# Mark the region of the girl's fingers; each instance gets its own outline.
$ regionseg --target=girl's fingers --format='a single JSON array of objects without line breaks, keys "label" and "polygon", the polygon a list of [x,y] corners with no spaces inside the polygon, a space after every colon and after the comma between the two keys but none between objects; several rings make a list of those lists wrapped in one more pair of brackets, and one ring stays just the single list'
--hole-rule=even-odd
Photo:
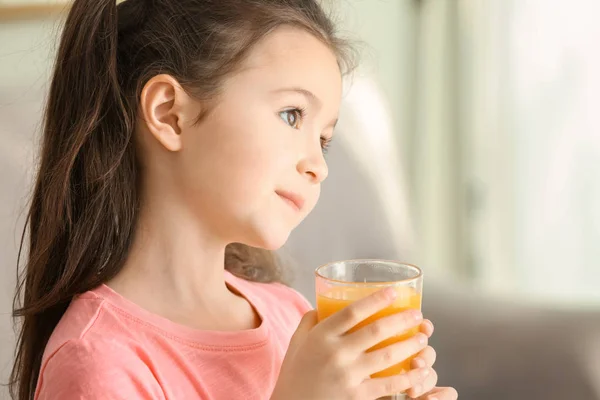
[{"label": "girl's fingers", "polygon": [[422,324],[420,326],[420,331],[425,334],[429,337],[431,337],[434,331],[434,327],[433,323],[429,320],[424,320]]},{"label": "girl's fingers", "polygon": [[361,373],[364,375],[370,375],[382,371],[399,363],[418,353],[427,346],[427,338],[424,334],[420,333],[410,338],[390,345],[383,348],[362,354],[362,359],[358,364],[362,366]]},{"label": "girl's fingers", "polygon": [[[405,392],[415,385],[425,380],[433,371],[429,368],[423,368],[425,369],[412,370],[406,373],[392,376],[392,377],[366,379],[361,385],[359,389],[359,394],[358,398],[368,398],[370,399],[383,397]],[[437,400],[446,400],[444,397]]]},{"label": "girl's fingers", "polygon": [[422,395],[429,392],[434,389],[437,383],[438,378],[437,373],[432,368],[430,374],[421,382],[417,383],[411,388],[407,392],[410,398],[417,398]]},{"label": "girl's fingers", "polygon": [[411,328],[418,326],[422,319],[422,314],[417,310],[410,310],[391,315],[377,320],[353,333],[349,334],[344,340],[348,345],[360,351],[365,351],[387,339],[400,334]]},{"label": "girl's fingers", "polygon": [[417,368],[432,367],[436,360],[436,353],[434,349],[430,346],[428,346],[418,354],[414,358],[411,363],[411,367],[416,369]]},{"label": "girl's fingers", "polygon": [[430,392],[425,394],[418,398],[418,400],[458,400],[458,395],[457,391],[453,388],[449,387],[436,387]]},{"label": "girl's fingers", "polygon": [[319,329],[324,329],[336,336],[341,336],[361,322],[392,304],[397,294],[393,288],[387,288],[355,302],[327,318],[316,327]]}]

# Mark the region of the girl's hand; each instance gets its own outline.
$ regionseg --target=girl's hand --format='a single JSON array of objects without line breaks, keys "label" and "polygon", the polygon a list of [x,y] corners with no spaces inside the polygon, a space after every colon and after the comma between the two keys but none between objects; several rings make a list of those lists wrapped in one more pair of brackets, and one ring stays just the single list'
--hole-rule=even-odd
[{"label": "girl's hand", "polygon": [[[453,388],[446,387],[442,388],[435,386],[437,382],[437,375],[434,370],[433,373],[427,378],[423,384],[415,386],[406,392],[411,398],[421,400],[456,400],[458,397],[457,391]],[[436,352],[432,347],[428,346],[415,357],[412,362],[412,368],[417,369],[427,367],[432,367],[436,359]],[[432,336],[434,329],[432,322],[428,320],[424,320],[420,327],[420,331],[425,334],[428,338]]]},{"label": "girl's hand", "polygon": [[[281,369],[280,375],[271,400],[321,400],[350,399],[371,400],[401,392],[422,388],[425,393],[432,390],[437,380],[436,374],[428,364],[433,364],[432,354],[427,345],[427,334],[420,333],[411,338],[368,353],[366,351],[378,343],[399,333],[418,325],[422,322],[421,312],[413,310],[388,316],[352,333],[347,332],[367,318],[390,305],[394,301],[395,290],[383,290],[352,304],[318,324],[316,311],[311,311],[305,315],[292,339]],[[396,364],[417,353],[425,360],[425,366],[416,368],[404,374],[382,378],[368,378],[373,374]],[[446,392],[435,389],[439,392],[431,392],[426,395],[439,396],[438,400],[454,399],[450,397],[440,397]]]}]

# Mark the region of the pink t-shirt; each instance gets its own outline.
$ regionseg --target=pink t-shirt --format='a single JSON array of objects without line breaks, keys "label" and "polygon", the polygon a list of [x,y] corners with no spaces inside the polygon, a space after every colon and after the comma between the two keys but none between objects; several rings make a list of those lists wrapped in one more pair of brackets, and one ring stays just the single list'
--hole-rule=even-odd
[{"label": "pink t-shirt", "polygon": [[254,307],[262,318],[262,324],[256,329],[230,332],[202,331],[186,327],[147,311],[124,298],[105,285],[77,296],[72,302],[52,334],[44,352],[35,400],[111,399],[164,399],[177,400],[205,399],[209,400],[226,399],[262,400],[270,398],[289,342],[301,318],[312,307],[303,297],[292,289],[280,284],[264,284],[245,281],[226,272],[226,281],[246,298]]}]

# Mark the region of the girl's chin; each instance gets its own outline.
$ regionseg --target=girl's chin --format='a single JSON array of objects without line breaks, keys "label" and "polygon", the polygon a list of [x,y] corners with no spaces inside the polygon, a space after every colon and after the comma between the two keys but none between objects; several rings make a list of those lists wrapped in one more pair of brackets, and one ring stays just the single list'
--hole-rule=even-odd
[{"label": "girl's chin", "polygon": [[277,230],[273,229],[268,233],[263,232],[259,233],[253,238],[255,240],[248,240],[245,244],[253,247],[260,248],[273,251],[277,250],[284,246],[290,236],[291,230]]}]

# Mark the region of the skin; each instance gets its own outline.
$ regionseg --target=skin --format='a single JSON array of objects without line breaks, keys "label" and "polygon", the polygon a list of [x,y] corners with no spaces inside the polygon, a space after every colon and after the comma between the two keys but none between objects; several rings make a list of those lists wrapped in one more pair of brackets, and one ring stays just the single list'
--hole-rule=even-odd
[{"label": "skin", "polygon": [[[142,196],[140,217],[131,251],[123,269],[108,285],[143,308],[183,325],[206,330],[243,330],[257,327],[261,321],[248,301],[225,284],[224,266],[225,247],[230,243],[237,242],[272,250],[282,246],[293,229],[312,211],[319,197],[321,184],[329,174],[322,147],[332,136],[341,101],[342,79],[335,55],[320,41],[304,31],[285,27],[273,32],[254,47],[238,72],[226,80],[215,106],[199,124],[194,123],[204,104],[187,94],[173,77],[159,74],[147,82],[141,94],[136,141],[142,156]],[[416,370],[430,370],[429,375],[410,383],[415,396],[429,392],[439,400],[456,399],[453,389],[434,389],[437,378],[431,366],[435,360],[435,352],[424,343],[419,344],[421,367],[415,364]],[[309,331],[316,344],[332,333],[316,324],[312,311],[305,318],[293,340],[296,352]],[[282,372],[275,397],[290,399],[304,378]],[[286,365],[294,371],[318,360],[296,361],[287,356]],[[318,363],[306,368],[317,374],[314,379],[327,382]],[[433,333],[433,324],[419,321],[425,338]],[[366,335],[351,346],[355,351],[374,338]],[[317,392],[312,399],[334,399]],[[366,299],[367,307],[383,303]],[[397,331],[399,320],[387,323]],[[414,348],[406,343],[399,352]]]}]

